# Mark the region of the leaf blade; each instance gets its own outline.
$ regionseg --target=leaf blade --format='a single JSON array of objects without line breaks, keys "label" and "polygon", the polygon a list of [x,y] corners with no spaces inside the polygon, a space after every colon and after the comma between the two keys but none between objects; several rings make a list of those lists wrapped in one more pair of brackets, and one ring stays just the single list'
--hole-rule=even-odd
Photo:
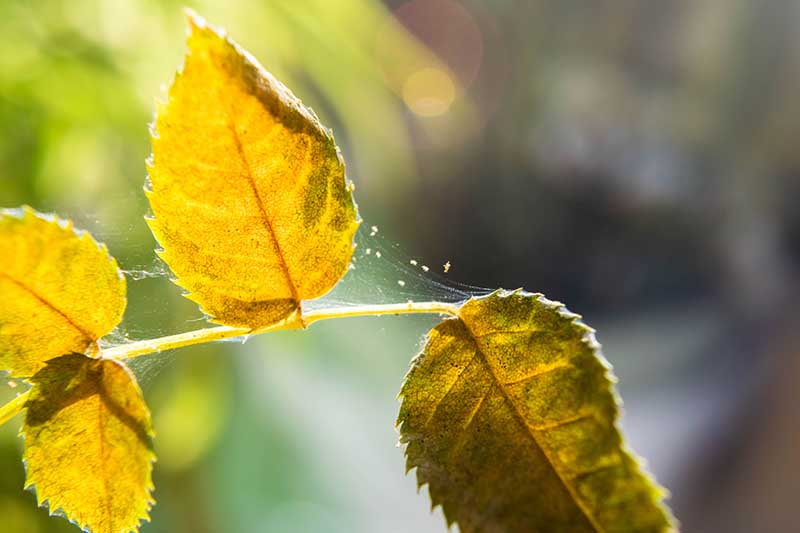
[{"label": "leaf blade", "polygon": [[183,68],[171,86],[167,103],[159,107],[152,139],[153,156],[149,168],[150,188],[148,195],[154,216],[148,223],[164,250],[161,255],[177,275],[177,281],[215,322],[254,329],[270,325],[299,311],[301,301],[323,295],[343,276],[349,265],[358,218],[342,161],[331,134],[301,102],[244,50],[196,15],[190,14],[189,50]]},{"label": "leaf blade", "polygon": [[0,210],[0,257],[10,258],[0,262],[0,348],[0,370],[8,370],[12,377],[30,377],[43,366],[45,361],[69,352],[84,352],[115,327],[121,320],[126,304],[126,286],[124,277],[105,247],[95,242],[88,233],[75,232],[71,223],[41,214],[28,207],[18,210]]},{"label": "leaf blade", "polygon": [[38,505],[49,507],[50,513],[63,512],[68,519],[83,529],[99,533],[125,533],[138,530],[140,521],[149,519],[149,511],[154,501],[151,496],[153,485],[151,474],[155,456],[152,450],[153,431],[149,412],[133,375],[122,362],[106,359],[95,359],[79,354],[69,354],[52,360],[32,378],[33,384],[21,432],[25,439],[26,488],[35,488]]},{"label": "leaf blade", "polygon": [[660,502],[663,492],[642,470],[625,445],[617,425],[618,399],[612,389],[613,378],[590,329],[562,307],[539,296],[517,292],[497,293],[469,301],[461,309],[459,318],[445,321],[430,332],[428,344],[413,365],[401,392],[403,400],[398,421],[406,451],[408,469],[416,468],[419,484],[428,484],[433,504],[442,506],[449,524],[456,520],[464,533],[483,531],[666,531],[676,526]]}]

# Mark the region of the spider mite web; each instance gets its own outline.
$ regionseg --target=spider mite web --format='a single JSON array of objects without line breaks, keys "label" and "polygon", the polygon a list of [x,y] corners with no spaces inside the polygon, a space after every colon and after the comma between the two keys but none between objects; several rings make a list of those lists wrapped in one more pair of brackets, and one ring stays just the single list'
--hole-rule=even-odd
[{"label": "spider mite web", "polygon": [[[450,278],[442,264],[429,264],[409,254],[399,245],[380,234],[377,227],[362,224],[355,237],[356,247],[348,271],[341,281],[327,294],[320,298],[303,302],[303,309],[308,311],[376,304],[434,301],[449,303],[460,303],[472,297],[491,293],[491,289],[461,283]],[[176,298],[170,297],[170,291],[182,291],[170,281],[171,271],[163,261],[154,255],[150,264],[125,265],[123,272],[127,278],[131,305],[123,323],[102,341],[103,347],[117,346],[137,340],[154,338],[212,326],[198,308],[194,317],[184,319],[182,327],[175,328],[174,316]],[[142,384],[146,385],[173,361],[172,351],[131,359],[129,364]],[[137,289],[151,284],[147,299],[135,298]],[[244,336],[219,342],[242,342],[248,339]],[[140,326],[142,318],[146,319],[147,327]],[[181,315],[186,313],[183,305]]]},{"label": "spider mite web", "polygon": [[491,289],[461,283],[449,278],[441,264],[429,264],[407,253],[402,247],[383,236],[376,227],[362,223],[356,235],[356,246],[348,272],[332,291],[321,298],[304,302],[304,310],[315,310],[371,304],[383,304],[431,301],[450,303],[460,303],[472,297],[490,293]]}]

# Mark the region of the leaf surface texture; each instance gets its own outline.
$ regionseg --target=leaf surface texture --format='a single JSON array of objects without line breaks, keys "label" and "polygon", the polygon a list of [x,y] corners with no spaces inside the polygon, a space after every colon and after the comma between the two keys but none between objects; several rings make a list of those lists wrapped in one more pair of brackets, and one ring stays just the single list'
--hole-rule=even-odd
[{"label": "leaf surface texture", "polygon": [[153,502],[151,473],[154,457],[151,441],[153,435],[149,412],[134,377],[124,364],[114,360],[90,358],[81,354],[69,354],[52,360],[31,379],[33,383],[22,430],[25,440],[26,488],[34,487],[39,505],[47,505],[52,513],[59,511],[80,527],[96,533],[125,533],[138,530],[140,521],[148,519],[148,513]]},{"label": "leaf surface texture", "polygon": [[619,401],[611,387],[614,379],[591,330],[560,305],[539,296],[518,291],[497,293],[468,301],[460,310],[460,318],[446,320],[430,332],[424,351],[416,358],[401,390],[402,403],[399,421],[409,469],[416,468],[419,484],[428,484],[433,505],[441,505],[449,523],[458,522],[462,532],[663,532],[674,527],[668,511],[660,502],[665,490],[658,487],[626,448],[617,425]]},{"label": "leaf surface texture", "polygon": [[182,69],[170,87],[167,102],[159,106],[152,141],[153,156],[149,164],[150,189],[148,195],[154,216],[149,225],[163,248],[162,256],[177,276],[177,281],[215,322],[258,330],[299,311],[301,301],[326,294],[348,270],[358,218],[342,160],[331,134],[297,98],[241,48],[197,16],[190,14],[189,50]]},{"label": "leaf surface texture", "polygon": [[105,247],[97,244],[88,233],[74,231],[72,223],[37,213],[26,206],[20,210],[0,210],[0,330],[0,370],[8,370],[12,377],[30,377],[50,359],[71,352],[84,352],[95,344],[96,340],[110,332],[120,321],[126,305],[126,287],[124,277]]}]

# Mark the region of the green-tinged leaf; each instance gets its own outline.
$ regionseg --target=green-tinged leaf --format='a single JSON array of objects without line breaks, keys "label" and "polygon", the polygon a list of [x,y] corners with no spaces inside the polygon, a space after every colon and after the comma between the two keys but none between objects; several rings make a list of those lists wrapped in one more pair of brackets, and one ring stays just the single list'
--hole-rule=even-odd
[{"label": "green-tinged leaf", "polygon": [[441,505],[449,524],[457,521],[462,532],[662,532],[676,528],[668,510],[660,503],[665,491],[657,486],[625,446],[617,424],[619,409],[609,365],[602,356],[592,331],[561,305],[536,294],[498,292],[468,301],[460,310],[460,318],[446,320],[430,332],[424,351],[415,359],[401,392],[403,400],[399,420],[409,469],[416,468],[419,485],[428,483],[433,505]]},{"label": "green-tinged leaf", "polygon": [[7,370],[13,377],[30,377],[50,359],[71,352],[95,351],[97,339],[109,333],[120,321],[126,305],[126,287],[124,277],[105,246],[97,244],[88,233],[75,231],[71,222],[40,214],[27,207],[14,210],[0,210],[0,371]]},{"label": "green-tinged leaf", "polygon": [[153,435],[149,412],[133,375],[123,363],[107,359],[93,359],[81,354],[69,354],[52,360],[32,378],[33,385],[22,430],[25,440],[26,488],[35,487],[38,504],[48,506],[51,513],[60,512],[81,528],[97,533],[125,533],[138,530],[140,521],[149,519],[148,513],[153,503],[151,473],[154,456],[151,441]]},{"label": "green-tinged leaf", "polygon": [[301,300],[318,297],[329,291],[348,270],[358,219],[342,161],[331,134],[293,94],[231,40],[197,16],[190,14],[189,52],[170,89],[167,102],[159,106],[152,138],[153,155],[149,165],[150,188],[148,195],[154,216],[149,225],[164,250],[160,254],[177,276],[177,281],[215,322],[257,330],[299,312]]}]

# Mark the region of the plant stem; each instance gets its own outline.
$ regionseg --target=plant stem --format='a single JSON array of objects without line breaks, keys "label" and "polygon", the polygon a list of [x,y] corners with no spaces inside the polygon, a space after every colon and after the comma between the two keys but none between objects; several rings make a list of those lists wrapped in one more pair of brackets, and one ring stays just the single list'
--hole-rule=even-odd
[{"label": "plant stem", "polygon": [[124,344],[103,350],[103,357],[122,360],[197,344],[282,330],[299,329],[318,321],[338,318],[425,313],[430,314],[458,315],[458,305],[436,302],[409,302],[404,304],[390,304],[354,306],[311,311],[303,314],[301,319],[295,315],[263,329],[255,330],[225,326],[202,329],[170,336]]},{"label": "plant stem", "polygon": [[103,350],[102,354],[105,358],[122,360],[137,357],[143,355],[160,352],[191,345],[215,341],[242,336],[250,334],[250,330],[223,326],[211,328],[207,328],[164,337],[133,342],[116,346]]},{"label": "plant stem", "polygon": [[[297,314],[277,323],[256,331],[247,329],[224,326],[203,329],[159,338],[133,342],[102,350],[102,356],[106,358],[122,360],[192,345],[280,330],[300,329],[318,321],[338,318],[425,313],[457,316],[459,307],[457,305],[438,302],[410,302],[403,304],[364,305],[316,310],[302,314],[302,320]],[[28,396],[28,392],[20,395],[0,408],[0,426],[24,409]]]},{"label": "plant stem", "polygon": [[14,399],[0,407],[0,426],[6,423],[24,409],[29,396],[29,391],[27,391],[19,395]]},{"label": "plant stem", "polygon": [[313,311],[304,314],[303,319],[307,325],[317,321],[338,318],[389,315],[412,314],[436,314],[458,316],[459,305],[438,302],[410,302],[403,304],[364,305]]}]

